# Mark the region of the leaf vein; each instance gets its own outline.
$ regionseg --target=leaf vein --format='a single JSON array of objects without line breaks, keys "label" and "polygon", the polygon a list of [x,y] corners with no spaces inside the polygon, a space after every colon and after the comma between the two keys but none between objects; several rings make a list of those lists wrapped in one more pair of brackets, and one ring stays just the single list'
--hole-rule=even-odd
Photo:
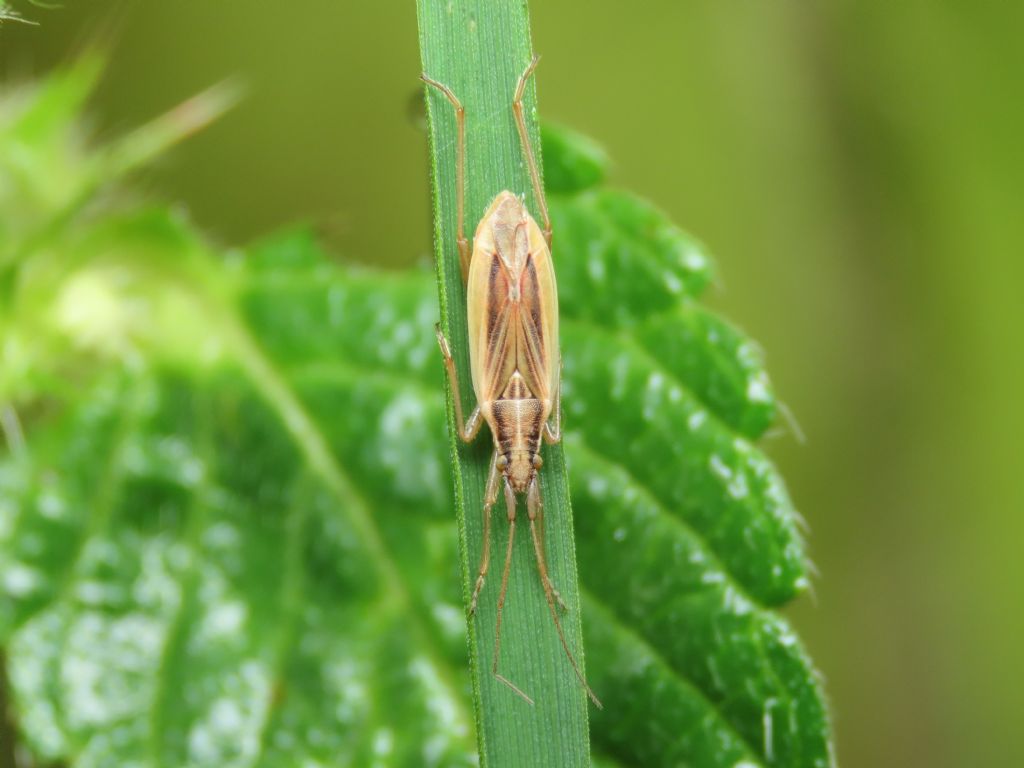
[{"label": "leaf vein", "polygon": [[430,658],[448,692],[451,701],[468,728],[469,720],[448,666],[444,663],[434,641],[412,599],[396,563],[372,517],[369,505],[348,473],[331,451],[326,439],[306,410],[300,399],[266,356],[249,331],[228,312],[221,307],[221,317],[238,350],[237,358],[261,395],[279,416],[291,437],[333,496],[343,503],[342,507],[367,547],[392,593],[411,618],[411,627],[416,638],[429,652]]},{"label": "leaf vein", "polygon": [[611,606],[584,585],[580,589],[581,595],[603,612],[608,615],[609,620],[613,622],[617,630],[638,644],[644,646],[653,659],[661,666],[679,683],[701,698],[723,725],[752,756],[761,754],[724,714],[717,703],[713,701],[705,691],[672,664],[652,645],[648,639],[624,623],[619,621],[617,615]]}]

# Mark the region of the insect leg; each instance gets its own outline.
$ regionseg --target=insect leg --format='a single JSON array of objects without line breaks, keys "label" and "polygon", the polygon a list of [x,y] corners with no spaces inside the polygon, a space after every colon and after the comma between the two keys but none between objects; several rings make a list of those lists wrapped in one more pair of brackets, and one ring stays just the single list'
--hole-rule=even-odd
[{"label": "insect leg", "polygon": [[496,679],[508,686],[530,704],[534,704],[533,700],[512,682],[498,672],[501,642],[501,628],[503,609],[506,597],[512,555],[516,521],[516,501],[514,492],[506,477],[505,486],[505,496],[507,512],[509,523],[509,534],[501,586],[497,606],[497,614],[495,636],[495,646],[492,673]]},{"label": "insect leg", "polygon": [[465,163],[465,110],[462,104],[449,87],[437,81],[422,73],[420,77],[427,84],[436,88],[442,92],[455,109],[457,132],[456,163],[457,237],[463,280],[467,280],[470,257],[469,243],[464,233]]},{"label": "insect leg", "polygon": [[552,227],[538,166],[529,138],[525,121],[522,102],[527,81],[539,62],[540,57],[536,54],[519,79],[513,101],[513,110],[517,128],[526,158],[536,199],[544,221],[544,235],[549,248],[551,247]]},{"label": "insect leg", "polygon": [[[534,510],[537,532],[536,538],[539,539],[540,559],[546,565],[545,526],[544,517],[543,500],[538,486],[537,494],[538,498]],[[554,597],[559,606],[563,611],[568,612],[568,607],[561,596],[559,592],[549,578],[548,583],[549,583]],[[528,513],[529,511],[529,496],[528,498]]]},{"label": "insect leg", "polygon": [[471,616],[476,610],[478,596],[484,584],[485,576],[489,567],[491,514],[492,508],[497,498],[498,491],[499,473],[497,469],[497,452],[493,452],[487,481],[483,511],[484,521],[483,544],[483,552],[477,578],[472,595],[469,612]]},{"label": "insect leg", "polygon": [[544,438],[547,443],[551,444],[560,442],[562,437],[561,428],[562,424],[561,409],[561,393],[562,361],[560,356],[559,361],[559,376],[556,384],[555,397],[551,416],[544,426]]},{"label": "insect leg", "polygon": [[456,417],[456,425],[461,439],[465,442],[471,442],[479,431],[482,424],[482,419],[479,405],[475,406],[467,421],[463,420],[462,402],[457,372],[448,342],[443,334],[440,324],[436,324],[435,329],[438,342],[443,356],[453,395]]},{"label": "insect leg", "polygon": [[531,533],[538,565],[538,569],[549,607],[561,644],[571,664],[576,675],[592,702],[599,708],[603,708],[600,702],[587,683],[580,669],[567,644],[555,604],[557,592],[554,588],[548,574],[543,548],[538,532],[537,520],[542,514],[542,501],[540,491],[539,479],[535,476],[529,487],[527,497],[528,516],[530,521]]}]

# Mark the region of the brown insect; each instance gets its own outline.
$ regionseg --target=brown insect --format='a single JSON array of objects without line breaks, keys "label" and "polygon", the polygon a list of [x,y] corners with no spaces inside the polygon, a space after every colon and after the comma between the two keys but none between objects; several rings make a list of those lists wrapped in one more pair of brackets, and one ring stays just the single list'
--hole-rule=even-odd
[{"label": "brown insect", "polygon": [[490,513],[503,486],[509,525],[509,536],[497,608],[493,675],[532,704],[527,695],[499,672],[502,611],[506,596],[516,524],[516,494],[526,494],[528,519],[540,578],[561,644],[578,678],[594,705],[601,706],[585,679],[566,642],[555,603],[567,609],[548,574],[543,541],[543,506],[539,476],[541,440],[554,444],[561,440],[560,362],[556,281],[550,251],[552,228],[536,161],[527,133],[522,102],[526,84],[540,59],[535,56],[519,79],[512,104],[515,121],[544,224],[542,231],[520,198],[506,190],[496,196],[478,224],[471,248],[464,234],[465,109],[449,87],[422,74],[423,81],[441,91],[455,109],[458,140],[456,158],[458,246],[463,277],[467,282],[467,316],[472,383],[478,404],[464,421],[457,371],[448,343],[438,325],[437,334],[453,393],[458,435],[467,443],[473,440],[486,420],[494,441],[484,500],[484,547],[469,611],[473,615],[490,563]]}]

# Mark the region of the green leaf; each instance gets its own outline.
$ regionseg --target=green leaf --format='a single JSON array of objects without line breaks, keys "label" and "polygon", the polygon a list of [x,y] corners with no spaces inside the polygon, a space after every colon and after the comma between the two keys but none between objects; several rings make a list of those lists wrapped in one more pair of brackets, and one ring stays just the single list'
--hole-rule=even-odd
[{"label": "green leaf", "polygon": [[544,172],[546,189],[549,194],[570,193],[595,185],[604,180],[609,162],[606,153],[602,147],[584,135],[563,126],[546,123],[541,126],[542,144],[544,148],[545,163]]},{"label": "green leaf", "polygon": [[[0,458],[0,637],[20,739],[39,758],[74,765],[469,765],[477,760],[464,613],[466,557],[457,550],[441,366],[431,330],[438,309],[432,280],[424,273],[383,273],[339,267],[302,231],[284,234],[224,259],[212,252],[184,221],[159,210],[118,213],[102,210],[61,219],[17,265],[19,277],[3,334],[5,380],[22,405],[27,441]],[[832,762],[828,715],[813,668],[787,622],[774,611],[807,587],[806,564],[795,512],[777,471],[753,443],[774,417],[772,390],[751,341],[697,302],[712,274],[703,248],[642,200],[592,184],[592,174],[567,172],[562,193],[551,197],[563,314],[566,456],[574,498],[582,615],[590,681],[606,707],[590,714],[596,766],[829,766]],[[521,620],[522,677],[553,668],[530,693],[557,685],[554,695],[583,700],[548,622],[528,548],[517,549],[511,596],[538,609]],[[576,722],[573,710],[552,713],[545,727],[535,729],[529,707],[511,695],[507,727],[534,753],[548,748],[559,730]],[[9,365],[9,354],[43,337],[30,364]],[[556,145],[547,145],[547,160],[570,169]],[[491,634],[482,631],[478,644],[489,653]]]},{"label": "green leaf", "polygon": [[[452,602],[454,549],[445,456],[438,437],[443,421],[441,396],[423,380],[435,380],[436,360],[424,354],[436,306],[426,279],[369,280],[332,268],[304,237],[271,245],[226,275],[203,296],[207,337],[218,338],[233,352],[212,367],[149,365],[138,371],[105,375],[68,406],[68,415],[33,438],[31,454],[3,467],[4,498],[19,501],[5,510],[0,567],[10,606],[3,614],[11,682],[25,737],[40,756],[88,765],[155,763],[181,765],[370,764],[375,757],[404,765],[468,765],[471,748],[461,612]],[[120,224],[164,239],[170,257],[189,237],[169,220],[154,228],[150,215]],[[339,342],[333,353],[288,341],[291,335]],[[374,311],[373,337],[351,333],[359,316]],[[380,306],[406,308],[386,320]],[[409,335],[417,317],[427,332]]]},{"label": "green leaf", "polygon": [[627,194],[598,187],[552,200],[562,298],[566,449],[574,492],[577,548],[585,601],[584,626],[592,678],[608,707],[592,714],[595,746],[629,764],[722,766],[745,765],[826,766],[832,763],[829,725],[816,676],[790,627],[769,609],[791,599],[808,585],[797,516],[777,472],[750,440],[759,437],[774,419],[775,398],[752,341],[695,301],[711,280],[710,261],[702,247],[649,205]]}]

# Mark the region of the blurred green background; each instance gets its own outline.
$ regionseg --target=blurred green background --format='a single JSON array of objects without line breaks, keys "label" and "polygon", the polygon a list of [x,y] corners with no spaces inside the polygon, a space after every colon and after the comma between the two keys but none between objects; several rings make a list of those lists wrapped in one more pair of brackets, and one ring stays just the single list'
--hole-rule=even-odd
[{"label": "blurred green background", "polygon": [[[606,147],[616,163],[615,182],[657,202],[717,254],[723,283],[712,302],[762,341],[779,391],[808,436],[804,446],[785,435],[768,444],[811,528],[811,552],[821,572],[813,599],[789,611],[827,681],[842,766],[1024,766],[1024,663],[1021,658],[1024,603],[1024,451],[1023,237],[1024,207],[1024,5],[993,3],[747,0],[655,0],[627,5],[600,0],[532,3],[535,48],[545,56],[538,80],[542,115],[587,132]],[[238,76],[249,88],[243,105],[146,174],[143,187],[184,204],[213,239],[235,244],[295,220],[312,221],[345,257],[397,267],[430,259],[429,205],[414,4],[179,0],[146,4],[95,0],[57,9],[19,8],[41,24],[0,28],[0,75],[5,83],[31,78],[96,43],[110,51],[109,71],[93,103],[94,131],[112,137],[223,77]]]}]

